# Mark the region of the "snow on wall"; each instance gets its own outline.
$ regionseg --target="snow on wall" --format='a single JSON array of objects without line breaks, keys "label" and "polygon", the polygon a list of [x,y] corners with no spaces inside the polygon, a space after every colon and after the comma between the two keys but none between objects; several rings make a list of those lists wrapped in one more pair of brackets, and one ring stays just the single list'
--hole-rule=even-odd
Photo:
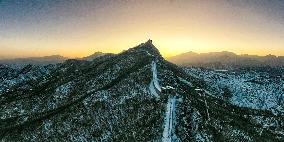
[{"label": "snow on wall", "polygon": [[166,112],[164,127],[163,136],[162,141],[164,142],[168,142],[175,141],[176,137],[174,129],[175,121],[176,102],[176,98],[175,96],[173,97],[169,96],[169,97],[166,109],[167,109]]},{"label": "snow on wall", "polygon": [[156,62],[152,61],[152,66],[153,80],[154,84],[157,90],[158,89],[160,92],[161,90],[161,88],[158,81],[157,72]]},{"label": "snow on wall", "polygon": [[154,61],[153,60],[151,66],[152,74],[153,78],[152,79],[149,86],[150,93],[159,99],[160,97],[158,92],[161,92],[161,88],[158,81],[157,72],[156,62]]}]

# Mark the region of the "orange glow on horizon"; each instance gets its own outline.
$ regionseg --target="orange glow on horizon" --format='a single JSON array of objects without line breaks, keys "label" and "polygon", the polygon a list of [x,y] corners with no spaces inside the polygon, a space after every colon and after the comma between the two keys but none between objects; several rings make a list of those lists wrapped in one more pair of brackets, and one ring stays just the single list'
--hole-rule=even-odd
[{"label": "orange glow on horizon", "polygon": [[97,51],[109,53],[118,53],[133,47],[149,39],[153,39],[153,44],[158,48],[163,56],[167,57],[191,51],[199,53],[225,51],[229,51],[238,54],[245,54],[262,55],[273,54],[279,56],[284,55],[284,29],[282,21],[278,21],[273,17],[267,15],[258,9],[251,9],[251,7],[238,6],[234,5],[227,1],[216,0],[204,1],[185,1],[181,0],[173,1],[146,1],[141,1],[113,2],[112,5],[102,5],[99,10],[86,6],[77,11],[66,13],[71,14],[60,22],[49,19],[39,26],[35,21],[27,31],[23,25],[11,28],[18,29],[14,32],[6,32],[7,36],[0,36],[0,58],[25,57],[55,55],[60,55],[72,58],[87,56]]}]

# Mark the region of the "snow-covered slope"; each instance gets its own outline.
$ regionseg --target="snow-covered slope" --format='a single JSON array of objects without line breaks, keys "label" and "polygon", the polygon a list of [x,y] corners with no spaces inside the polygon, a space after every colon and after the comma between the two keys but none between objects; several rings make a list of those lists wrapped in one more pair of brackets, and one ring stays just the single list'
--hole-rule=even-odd
[{"label": "snow-covered slope", "polygon": [[[268,72],[264,72],[255,70],[235,71],[222,71],[206,69],[194,68],[187,68],[186,72],[191,75],[197,76],[207,82],[208,89],[212,92],[211,94],[221,98],[228,99],[232,104],[244,107],[255,109],[269,110],[276,114],[284,114],[284,78],[281,76],[273,76]],[[231,94],[230,98],[224,98],[224,88],[228,88]]]}]

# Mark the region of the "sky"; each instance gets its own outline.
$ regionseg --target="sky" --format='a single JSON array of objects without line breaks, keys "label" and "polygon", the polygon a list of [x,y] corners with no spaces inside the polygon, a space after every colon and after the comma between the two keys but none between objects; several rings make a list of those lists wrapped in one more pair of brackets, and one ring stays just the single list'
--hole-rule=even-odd
[{"label": "sky", "polygon": [[70,58],[87,56],[97,51],[117,53],[137,45],[152,38],[154,44],[160,51],[163,56],[167,57],[190,51],[201,53],[207,52],[230,51],[239,54],[246,54],[263,55],[272,54],[280,56],[284,54],[284,0],[0,0],[0,58],[32,57],[33,56],[62,55]]}]

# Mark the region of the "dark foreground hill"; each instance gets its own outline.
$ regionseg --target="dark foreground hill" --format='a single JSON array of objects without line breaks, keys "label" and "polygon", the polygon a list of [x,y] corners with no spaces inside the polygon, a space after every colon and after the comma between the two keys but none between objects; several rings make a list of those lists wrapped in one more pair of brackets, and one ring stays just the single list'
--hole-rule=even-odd
[{"label": "dark foreground hill", "polygon": [[173,64],[166,61],[152,43],[148,41],[119,54],[110,56],[101,56],[92,61],[76,60],[68,60],[61,64],[38,68],[31,66],[26,69],[16,70],[9,74],[10,68],[3,66],[1,71],[4,75],[1,79],[0,106],[0,140],[5,141],[217,141],[284,141],[284,132],[283,128],[284,122],[283,116],[275,115],[268,111],[250,109],[234,106],[223,100],[214,97],[208,94],[204,81],[195,78],[187,74],[180,68]]}]

